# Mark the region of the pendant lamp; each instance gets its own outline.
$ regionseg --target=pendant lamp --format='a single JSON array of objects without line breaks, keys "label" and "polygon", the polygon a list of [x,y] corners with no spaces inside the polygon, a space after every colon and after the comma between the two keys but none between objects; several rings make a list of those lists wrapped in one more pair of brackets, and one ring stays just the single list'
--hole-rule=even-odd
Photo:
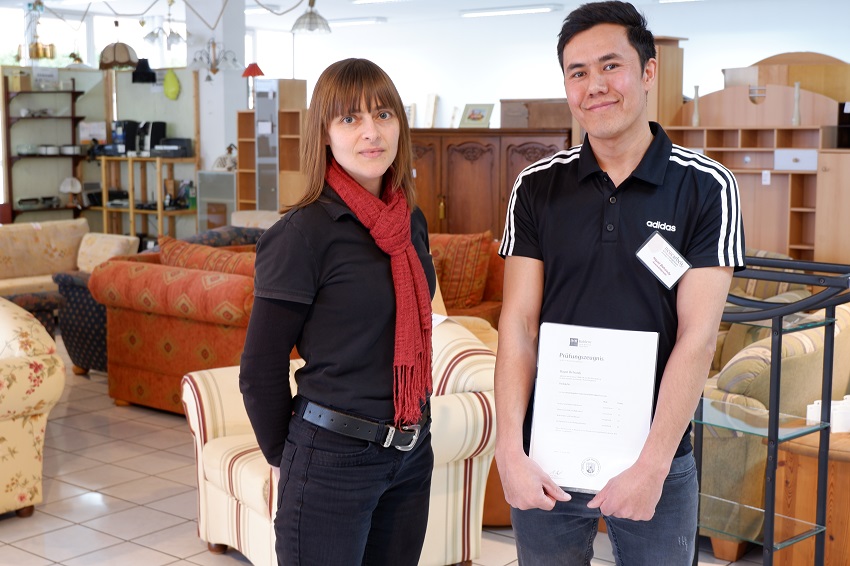
[{"label": "pendant lamp", "polygon": [[[103,70],[121,68],[131,68],[135,69],[139,60],[133,48],[127,44],[119,41],[106,46],[101,53],[100,57],[99,68]],[[114,23],[117,30],[119,23],[116,19]]]},{"label": "pendant lamp", "polygon": [[327,20],[314,10],[315,0],[310,0],[308,10],[296,20],[292,28],[292,33],[330,33],[331,30]]},{"label": "pendant lamp", "polygon": [[143,58],[138,61],[136,69],[132,73],[132,83],[156,83],[156,73],[150,68],[148,59]]}]

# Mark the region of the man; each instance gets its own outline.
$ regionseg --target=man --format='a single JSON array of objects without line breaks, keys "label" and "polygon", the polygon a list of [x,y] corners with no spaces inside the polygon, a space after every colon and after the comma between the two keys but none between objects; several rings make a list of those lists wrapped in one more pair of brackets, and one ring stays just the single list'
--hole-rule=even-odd
[{"label": "man", "polygon": [[[628,2],[601,2],[582,5],[566,18],[559,37],[558,50],[570,111],[587,133],[584,144],[535,163],[519,174],[510,200],[500,252],[506,260],[495,386],[498,427],[496,460],[512,515],[520,565],[533,566],[590,564],[598,517],[605,516],[617,563],[631,566],[690,565],[697,524],[698,485],[689,434],[690,420],[701,395],[716,342],[716,334],[733,269],[742,269],[744,245],[736,181],[728,169],[701,155],[673,145],[660,126],[647,120],[647,96],[656,79],[657,64],[653,37],[642,15]],[[659,333],[652,425],[637,461],[594,494],[564,492],[528,455],[538,334],[542,322]],[[656,230],[692,265],[670,290],[634,254]]]}]

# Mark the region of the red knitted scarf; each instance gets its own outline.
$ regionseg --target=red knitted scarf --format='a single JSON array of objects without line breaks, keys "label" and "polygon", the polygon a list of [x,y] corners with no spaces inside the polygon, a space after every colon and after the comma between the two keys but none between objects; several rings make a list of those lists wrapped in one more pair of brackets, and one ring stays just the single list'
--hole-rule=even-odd
[{"label": "red knitted scarf", "polygon": [[396,322],[393,376],[393,390],[396,425],[417,423],[421,417],[421,404],[432,389],[431,363],[432,346],[431,337],[431,309],[430,292],[421,262],[412,243],[410,230],[411,212],[401,190],[391,187],[389,181],[385,182],[380,199],[371,194],[344,171],[335,160],[330,160],[325,179],[368,230],[379,248],[390,256],[396,303]]}]

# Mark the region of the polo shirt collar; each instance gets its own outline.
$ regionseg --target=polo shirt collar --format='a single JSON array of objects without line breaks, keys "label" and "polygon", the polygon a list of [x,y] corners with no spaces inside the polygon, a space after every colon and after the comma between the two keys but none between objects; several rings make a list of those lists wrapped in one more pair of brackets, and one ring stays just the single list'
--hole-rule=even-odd
[{"label": "polo shirt collar", "polygon": [[[672,148],[672,142],[657,122],[649,122],[650,129],[653,135],[652,141],[644,156],[631,176],[642,180],[652,185],[661,186],[663,183]],[[583,180],[591,174],[601,172],[601,169],[594,155],[589,141],[586,136],[581,147],[578,170],[579,179]]]},{"label": "polo shirt collar", "polygon": [[352,216],[356,218],[356,216],[344,202],[337,192],[326,183],[317,202],[327,213],[334,221],[338,221],[342,217],[346,215]]}]

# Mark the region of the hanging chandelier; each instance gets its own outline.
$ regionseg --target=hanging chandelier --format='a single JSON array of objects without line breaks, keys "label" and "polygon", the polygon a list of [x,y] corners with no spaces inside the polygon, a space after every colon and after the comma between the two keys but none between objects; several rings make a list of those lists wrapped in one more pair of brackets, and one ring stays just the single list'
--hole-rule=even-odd
[{"label": "hanging chandelier", "polygon": [[185,39],[173,29],[172,24],[171,8],[175,1],[176,0],[167,0],[168,4],[167,21],[168,29],[167,33],[163,26],[158,26],[150,32],[144,37],[145,41],[154,44],[161,38],[165,38],[166,47],[169,51],[174,46],[178,45],[186,41]]},{"label": "hanging chandelier", "polygon": [[207,70],[206,82],[212,81],[212,75],[216,75],[220,69],[242,69],[234,52],[224,48],[224,44],[216,44],[215,39],[211,39],[207,42],[206,47],[195,52],[190,68],[200,70]]},{"label": "hanging chandelier", "polygon": [[[31,60],[47,59],[51,59],[55,58],[55,48],[54,44],[45,44],[40,42],[38,36],[38,26],[40,22],[40,16],[44,10],[44,6],[42,0],[36,0],[29,5],[29,11],[26,15],[27,25],[28,31],[32,30],[32,35],[33,40],[28,46],[28,55]],[[19,44],[16,58],[19,62],[22,57],[22,47]]]},{"label": "hanging chandelier", "polygon": [[315,0],[310,0],[308,10],[296,20],[292,28],[292,33],[330,33],[331,31],[328,21],[314,10]]}]

